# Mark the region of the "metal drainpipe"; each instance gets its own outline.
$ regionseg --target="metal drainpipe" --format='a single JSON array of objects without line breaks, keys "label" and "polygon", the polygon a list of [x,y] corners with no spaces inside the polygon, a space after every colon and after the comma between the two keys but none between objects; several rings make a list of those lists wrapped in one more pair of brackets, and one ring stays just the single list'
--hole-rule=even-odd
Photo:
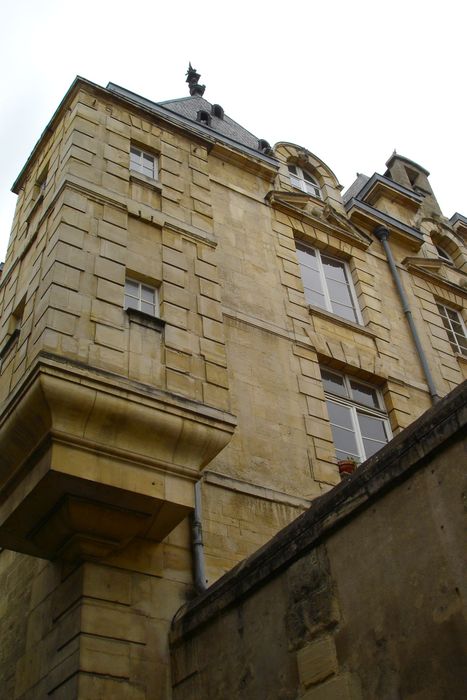
[{"label": "metal drainpipe", "polygon": [[417,351],[425,376],[433,403],[435,403],[440,400],[426,357],[424,350],[422,346],[408,302],[406,294],[389,245],[389,231],[385,226],[379,225],[374,228],[374,234],[381,242],[385,251],[389,266],[396,286],[398,291],[404,313],[407,319],[415,344]]},{"label": "metal drainpipe", "polygon": [[201,494],[201,480],[195,484],[195,504],[194,511],[192,515],[192,536],[193,558],[195,586],[198,593],[201,593],[207,589],[206,580],[203,539],[202,536],[202,517]]}]

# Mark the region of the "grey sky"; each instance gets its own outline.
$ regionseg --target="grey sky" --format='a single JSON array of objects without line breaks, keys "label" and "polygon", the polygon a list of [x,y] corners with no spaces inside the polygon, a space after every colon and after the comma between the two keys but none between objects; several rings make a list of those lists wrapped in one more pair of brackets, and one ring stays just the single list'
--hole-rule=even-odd
[{"label": "grey sky", "polygon": [[4,259],[16,198],[9,190],[31,150],[76,74],[105,86],[109,80],[156,101],[188,95],[184,76],[189,59],[202,75],[201,80],[207,87],[204,97],[223,106],[227,114],[258,136],[272,143],[286,139],[309,149],[329,165],[346,189],[357,173],[381,172],[393,149],[426,167],[432,173],[430,180],[445,216],[458,211],[467,215],[465,163],[467,159],[465,131],[465,16],[461,2],[446,0],[442,3],[410,0],[381,3],[359,0],[275,2],[238,0],[234,3],[181,1],[176,2],[85,0],[75,3],[53,0],[3,0],[0,33],[0,59],[3,71],[0,111],[0,143],[3,163],[0,172],[0,259]]}]

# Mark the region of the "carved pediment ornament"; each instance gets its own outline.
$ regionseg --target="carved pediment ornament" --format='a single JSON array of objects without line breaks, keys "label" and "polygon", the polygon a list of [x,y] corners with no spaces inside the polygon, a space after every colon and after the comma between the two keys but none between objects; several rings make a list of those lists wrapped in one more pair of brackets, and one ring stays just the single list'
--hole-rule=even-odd
[{"label": "carved pediment ornament", "polygon": [[322,217],[330,223],[333,223],[350,234],[367,243],[371,243],[372,239],[360,229],[351,222],[342,214],[327,203],[322,210]]}]

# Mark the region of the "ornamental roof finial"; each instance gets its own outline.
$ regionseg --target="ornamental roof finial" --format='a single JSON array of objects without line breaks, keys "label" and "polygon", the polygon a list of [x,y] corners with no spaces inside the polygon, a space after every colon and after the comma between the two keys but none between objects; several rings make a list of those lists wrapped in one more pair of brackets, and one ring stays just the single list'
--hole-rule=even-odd
[{"label": "ornamental roof finial", "polygon": [[190,95],[193,96],[195,95],[202,96],[204,93],[206,85],[199,85],[198,82],[201,76],[191,65],[190,61],[186,76],[187,76],[186,81],[189,86]]}]

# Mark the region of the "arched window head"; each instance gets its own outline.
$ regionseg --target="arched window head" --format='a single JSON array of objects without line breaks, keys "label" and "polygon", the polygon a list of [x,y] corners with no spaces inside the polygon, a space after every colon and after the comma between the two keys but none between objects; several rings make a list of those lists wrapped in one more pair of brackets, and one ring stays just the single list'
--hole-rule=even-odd
[{"label": "arched window head", "polygon": [[222,107],[218,104],[213,104],[211,110],[212,115],[220,119],[224,119],[224,111]]},{"label": "arched window head", "polygon": [[203,110],[199,110],[197,113],[197,121],[207,126],[210,126],[211,122],[211,116],[208,111]]},{"label": "arched window head", "polygon": [[322,198],[320,187],[314,178],[306,171],[297,165],[288,165],[288,169],[290,174],[290,179],[292,186],[301,190],[318,198]]},{"label": "arched window head", "polygon": [[435,245],[438,255],[439,258],[445,262],[452,264],[453,262],[452,258],[449,254],[445,249],[438,245]]}]

